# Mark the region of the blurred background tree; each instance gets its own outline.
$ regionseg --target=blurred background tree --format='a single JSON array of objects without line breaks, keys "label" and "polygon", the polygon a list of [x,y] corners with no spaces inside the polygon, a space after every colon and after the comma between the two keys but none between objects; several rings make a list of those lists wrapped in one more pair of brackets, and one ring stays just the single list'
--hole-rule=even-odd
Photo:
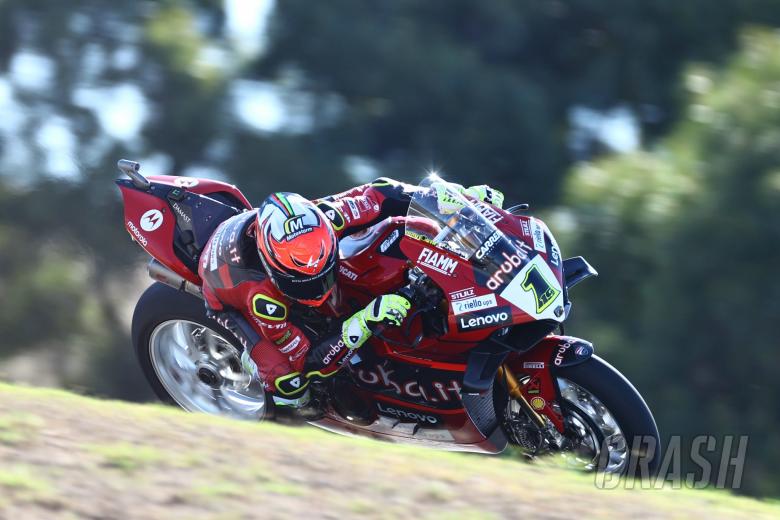
[{"label": "blurred background tree", "polygon": [[322,196],[383,174],[414,182],[432,168],[463,184],[487,182],[505,190],[510,199],[533,202],[564,240],[564,252],[585,255],[601,271],[601,278],[577,288],[572,333],[590,338],[647,395],[665,434],[752,433],[746,479],[749,493],[778,494],[780,453],[768,435],[778,428],[778,384],[771,371],[779,365],[771,334],[778,287],[771,276],[778,257],[780,37],[766,27],[780,26],[780,5],[770,0],[687,1],[647,0],[330,1],[194,0],[0,0],[0,333],[0,377],[56,385],[128,399],[150,398],[129,348],[129,320],[135,300],[148,282],[141,272],[143,257],[121,230],[121,205],[112,182],[117,157],[141,158],[145,171],[222,178],[237,183],[254,202],[276,188]]}]

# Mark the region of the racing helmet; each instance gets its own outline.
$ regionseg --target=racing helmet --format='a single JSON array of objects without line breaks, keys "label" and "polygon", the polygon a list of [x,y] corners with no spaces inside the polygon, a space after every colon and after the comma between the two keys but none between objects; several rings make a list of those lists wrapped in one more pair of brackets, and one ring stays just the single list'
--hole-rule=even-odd
[{"label": "racing helmet", "polygon": [[267,197],[257,212],[256,240],[260,258],[273,283],[286,296],[305,305],[319,306],[325,302],[333,291],[337,273],[338,247],[337,239],[327,218],[312,202],[295,193],[278,192]]}]

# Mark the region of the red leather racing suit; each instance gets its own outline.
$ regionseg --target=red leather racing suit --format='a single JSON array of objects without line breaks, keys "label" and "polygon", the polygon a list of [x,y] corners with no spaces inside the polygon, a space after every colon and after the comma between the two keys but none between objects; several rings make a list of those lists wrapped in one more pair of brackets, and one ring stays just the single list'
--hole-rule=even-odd
[{"label": "red leather racing suit", "polygon": [[[267,391],[292,399],[300,397],[305,391],[312,377],[326,377],[334,374],[347,359],[348,350],[342,341],[340,324],[350,315],[339,315],[347,310],[336,308],[328,302],[315,311],[332,316],[334,322],[329,336],[313,344],[296,315],[311,310],[291,301],[278,290],[264,271],[257,252],[255,234],[256,209],[232,217],[218,227],[204,248],[199,267],[206,304],[212,316],[235,335],[256,363]],[[366,229],[388,217],[406,214],[414,186],[383,178],[368,184],[362,185],[345,192],[314,201],[328,218],[338,238]]]}]

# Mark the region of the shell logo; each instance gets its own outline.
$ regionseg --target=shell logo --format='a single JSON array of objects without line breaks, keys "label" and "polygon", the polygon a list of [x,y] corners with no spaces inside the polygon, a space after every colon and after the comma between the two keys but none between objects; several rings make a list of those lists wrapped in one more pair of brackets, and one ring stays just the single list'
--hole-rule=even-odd
[{"label": "shell logo", "polygon": [[546,401],[541,397],[536,396],[538,397],[533,397],[530,401],[530,403],[533,409],[538,411],[539,410],[543,409],[546,405]]}]

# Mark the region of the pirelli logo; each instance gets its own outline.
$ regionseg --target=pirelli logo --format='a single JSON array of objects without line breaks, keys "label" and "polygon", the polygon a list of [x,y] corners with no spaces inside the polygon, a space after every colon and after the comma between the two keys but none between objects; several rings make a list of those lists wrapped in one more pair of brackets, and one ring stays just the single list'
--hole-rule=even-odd
[{"label": "pirelli logo", "polygon": [[282,321],[286,319],[288,314],[286,304],[262,294],[258,294],[253,297],[252,304],[253,311],[255,315],[263,319],[273,321]]}]

